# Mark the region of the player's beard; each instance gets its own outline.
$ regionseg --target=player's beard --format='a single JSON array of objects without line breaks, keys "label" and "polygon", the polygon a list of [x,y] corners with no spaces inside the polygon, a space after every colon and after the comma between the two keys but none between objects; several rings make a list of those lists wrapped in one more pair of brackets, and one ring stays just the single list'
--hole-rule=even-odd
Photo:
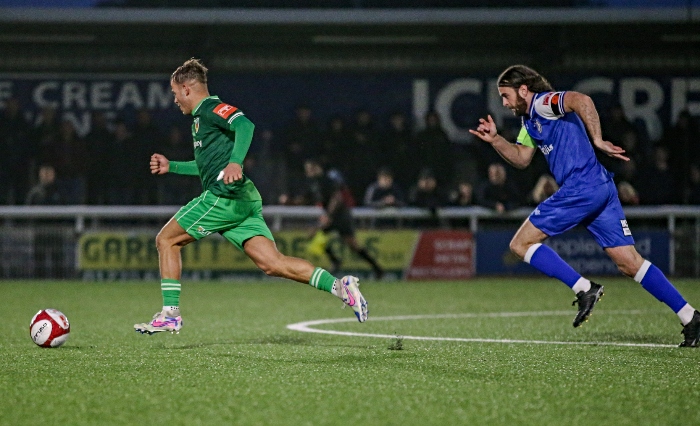
[{"label": "player's beard", "polygon": [[516,92],[516,102],[513,108],[512,109],[513,113],[517,116],[523,116],[527,115],[527,101]]}]

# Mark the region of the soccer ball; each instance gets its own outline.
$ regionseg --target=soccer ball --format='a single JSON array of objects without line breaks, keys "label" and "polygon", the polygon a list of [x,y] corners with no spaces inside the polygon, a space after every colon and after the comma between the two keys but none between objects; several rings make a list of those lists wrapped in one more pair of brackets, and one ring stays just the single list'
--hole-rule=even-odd
[{"label": "soccer ball", "polygon": [[38,312],[32,319],[30,325],[30,336],[36,345],[43,347],[58,347],[65,343],[69,336],[70,332],[70,325],[66,316],[61,312],[55,309],[45,309]]}]

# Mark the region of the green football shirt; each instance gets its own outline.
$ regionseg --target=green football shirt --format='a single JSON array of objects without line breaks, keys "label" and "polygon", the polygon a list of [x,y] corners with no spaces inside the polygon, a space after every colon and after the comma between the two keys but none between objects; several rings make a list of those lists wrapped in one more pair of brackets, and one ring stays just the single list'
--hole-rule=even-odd
[{"label": "green football shirt", "polygon": [[231,162],[242,164],[252,140],[254,125],[248,120],[240,109],[223,102],[216,96],[209,96],[202,100],[192,112],[193,119],[192,132],[195,160],[190,162],[170,161],[170,172],[181,174],[199,175],[202,182],[203,190],[208,190],[214,195],[230,199],[253,201],[261,200],[261,196],[252,181],[245,174],[240,181],[229,184],[223,184],[223,169]]}]

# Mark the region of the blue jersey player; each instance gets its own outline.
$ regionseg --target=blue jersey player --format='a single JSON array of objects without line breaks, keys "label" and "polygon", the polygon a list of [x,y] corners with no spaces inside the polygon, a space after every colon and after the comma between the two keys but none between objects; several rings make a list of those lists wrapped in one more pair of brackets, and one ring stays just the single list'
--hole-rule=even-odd
[{"label": "blue jersey player", "polygon": [[595,305],[603,294],[603,286],[590,281],[579,274],[550,248],[542,243],[547,237],[558,235],[580,224],[584,225],[614,262],[622,273],[635,279],[646,290],[673,310],[682,322],[684,339],[680,347],[698,347],[700,338],[700,313],[689,304],[656,266],[641,257],[634,247],[634,241],[623,212],[611,174],[596,159],[592,144],[607,155],[628,162],[622,148],[602,139],[599,117],[591,98],[583,94],[571,91],[556,92],[547,80],[534,70],[522,65],[515,65],[506,69],[498,78],[498,89],[504,106],[522,118],[522,127],[515,144],[510,143],[498,134],[496,125],[491,116],[480,120],[479,126],[470,132],[491,145],[504,159],[517,168],[526,168],[530,163],[537,148],[542,152],[560,189],[549,198],[540,203],[524,222],[511,241],[510,248],[516,255],[546,275],[559,279],[575,291],[578,310],[572,325],[577,327],[586,321]]}]

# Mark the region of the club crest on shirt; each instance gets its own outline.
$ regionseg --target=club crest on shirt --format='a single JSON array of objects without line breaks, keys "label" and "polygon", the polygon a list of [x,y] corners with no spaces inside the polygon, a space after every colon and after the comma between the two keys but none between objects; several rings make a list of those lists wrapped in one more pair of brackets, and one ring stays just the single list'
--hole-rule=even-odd
[{"label": "club crest on shirt", "polygon": [[200,119],[200,117],[196,117],[194,120],[194,129],[195,133],[197,133],[199,129]]}]

